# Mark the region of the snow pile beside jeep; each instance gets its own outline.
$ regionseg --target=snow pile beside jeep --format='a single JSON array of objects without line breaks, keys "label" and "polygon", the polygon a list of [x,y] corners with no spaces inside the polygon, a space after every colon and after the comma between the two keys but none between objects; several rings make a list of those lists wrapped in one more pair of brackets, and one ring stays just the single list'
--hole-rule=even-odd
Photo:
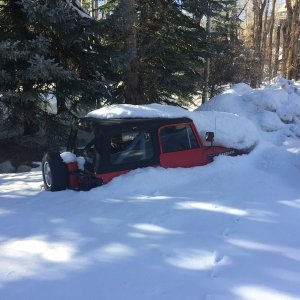
[{"label": "snow pile beside jeep", "polygon": [[262,89],[253,89],[249,86],[243,83],[233,85],[232,88],[219,95],[215,96],[211,100],[200,107],[197,111],[205,112],[206,111],[216,111],[236,114],[250,120],[256,127],[260,133],[260,136],[269,141],[280,143],[283,136],[296,136],[300,137],[300,84],[280,78],[272,84]]}]

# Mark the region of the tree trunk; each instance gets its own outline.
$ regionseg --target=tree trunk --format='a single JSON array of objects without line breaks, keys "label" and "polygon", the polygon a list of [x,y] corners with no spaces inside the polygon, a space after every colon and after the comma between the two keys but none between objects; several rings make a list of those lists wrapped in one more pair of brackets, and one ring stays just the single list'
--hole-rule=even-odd
[{"label": "tree trunk", "polygon": [[270,24],[268,24],[269,2],[271,0],[267,0],[266,4],[266,8],[264,13],[263,22],[262,35],[262,39],[261,58],[261,71],[260,71],[262,78],[264,77],[266,60],[266,53],[267,37],[269,30],[269,28]]},{"label": "tree trunk", "polygon": [[267,2],[267,0],[253,0],[253,12],[254,16],[253,21],[253,39],[254,55],[254,72],[257,74],[254,74],[254,78],[252,79],[252,83],[254,87],[257,87],[261,81],[262,76],[261,72],[262,56],[261,50],[262,52],[262,40],[263,18],[264,12]]},{"label": "tree trunk", "polygon": [[144,102],[139,88],[139,64],[138,60],[137,37],[137,18],[136,5],[135,0],[121,0],[122,9],[123,15],[123,27],[125,40],[124,41],[124,52],[128,59],[126,62],[126,65],[124,69],[123,79],[124,87],[124,95],[125,103],[134,104],[140,104]]},{"label": "tree trunk", "polygon": [[26,135],[32,135],[38,132],[39,130],[39,126],[30,120],[25,120],[23,124],[23,133],[24,137]]},{"label": "tree trunk", "polygon": [[276,37],[276,46],[274,58],[274,63],[273,78],[275,75],[276,77],[279,70],[279,54],[280,46],[281,30],[281,26],[280,24],[277,28]]},{"label": "tree trunk", "polygon": [[288,48],[285,46],[288,45],[290,42],[290,37],[288,33],[287,22],[287,20],[282,26],[282,63],[281,72],[284,77],[286,77],[287,64]]},{"label": "tree trunk", "polygon": [[[204,86],[202,100],[202,104],[207,101],[209,100],[208,91],[209,91],[209,87],[210,69],[210,59],[211,58],[207,57],[204,69]],[[208,13],[207,17],[206,30],[206,36],[207,42],[210,43],[211,35],[211,17]],[[209,5],[208,7],[208,11],[210,9]]]},{"label": "tree trunk", "polygon": [[60,91],[64,89],[63,88],[62,83],[56,83],[56,91],[55,95],[57,102],[57,115],[59,115],[64,112],[67,111],[66,102],[65,96],[63,92]]},{"label": "tree trunk", "polygon": [[[294,61],[293,68],[291,75],[291,78],[297,80],[298,80],[298,73],[299,69],[298,65],[299,63],[298,59],[299,51],[298,53],[299,49],[299,44],[297,41],[294,46],[294,59],[293,57]],[[300,36],[299,29],[299,25],[298,28],[298,36],[297,40],[299,41]]]},{"label": "tree trunk", "polygon": [[274,77],[273,76],[272,67],[273,45],[273,36],[275,20],[275,12],[276,0],[273,0],[272,4],[272,8],[270,22],[269,39],[268,59],[268,73],[270,78]]},{"label": "tree trunk", "polygon": [[299,28],[300,20],[299,22],[300,6],[300,0],[286,0],[287,14],[287,30],[286,34],[288,38],[287,48],[285,68],[285,72],[286,78],[290,79],[295,78],[296,68],[296,59],[297,53],[294,52],[297,48],[297,45],[299,37]]},{"label": "tree trunk", "polygon": [[263,21],[263,17],[265,9],[267,2],[267,0],[257,1],[258,0],[253,0],[253,4],[254,20],[254,46],[256,49],[258,53],[260,53],[262,46],[262,37]]},{"label": "tree trunk", "polygon": [[23,135],[31,135],[37,133],[39,130],[39,125],[32,120],[32,112],[36,111],[36,106],[34,102],[34,100],[30,100],[31,96],[33,92],[32,84],[30,83],[24,83],[23,86],[23,96],[24,98],[20,105],[22,107],[23,115]]},{"label": "tree trunk", "polygon": [[98,0],[92,0],[92,14],[93,18],[98,19],[99,17],[99,9]]}]

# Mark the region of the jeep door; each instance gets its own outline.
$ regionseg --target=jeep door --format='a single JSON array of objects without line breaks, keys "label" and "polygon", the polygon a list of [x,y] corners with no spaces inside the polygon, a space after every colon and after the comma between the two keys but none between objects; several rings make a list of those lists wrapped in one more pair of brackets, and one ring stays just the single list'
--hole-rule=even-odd
[{"label": "jeep door", "polygon": [[191,167],[203,165],[207,164],[208,162],[203,145],[193,123],[185,123],[175,124],[163,126],[159,128],[158,135],[160,147],[160,165],[164,167]]}]

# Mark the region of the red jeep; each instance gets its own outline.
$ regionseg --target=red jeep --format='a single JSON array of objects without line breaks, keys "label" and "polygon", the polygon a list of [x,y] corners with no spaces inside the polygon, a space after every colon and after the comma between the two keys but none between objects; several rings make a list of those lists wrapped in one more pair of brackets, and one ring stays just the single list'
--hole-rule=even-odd
[{"label": "red jeep", "polygon": [[45,189],[51,191],[57,191],[69,188],[77,190],[88,190],[94,187],[107,183],[115,177],[128,172],[134,169],[152,166],[173,167],[190,167],[206,165],[217,155],[238,155],[240,151],[223,147],[213,146],[214,132],[206,132],[206,140],[210,142],[212,146],[204,146],[192,120],[188,118],[142,118],[120,119],[101,119],[89,117],[84,117],[71,131],[67,151],[74,156],[84,156],[84,165],[79,168],[76,159],[72,161],[64,161],[58,152],[50,152],[45,154],[42,164],[43,177]]}]

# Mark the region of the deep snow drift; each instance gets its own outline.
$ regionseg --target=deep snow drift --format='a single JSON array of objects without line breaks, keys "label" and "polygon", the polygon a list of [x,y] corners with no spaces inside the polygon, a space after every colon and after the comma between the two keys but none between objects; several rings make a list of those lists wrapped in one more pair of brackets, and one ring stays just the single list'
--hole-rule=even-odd
[{"label": "deep snow drift", "polygon": [[[40,172],[0,175],[0,299],[74,299],[135,300],[146,299],[178,300],[269,299],[300,299],[300,240],[299,236],[300,204],[300,167],[299,112],[300,98],[297,85],[281,80],[272,86],[259,90],[254,90],[244,84],[240,84],[213,99],[201,108],[211,114],[216,110],[237,114],[246,119],[256,132],[257,145],[250,154],[238,157],[218,157],[215,162],[206,166],[187,169],[148,168],[136,170],[114,179],[111,183],[88,192],[67,191],[52,193],[43,191]],[[233,131],[238,130],[225,122],[219,127],[217,119],[217,130]],[[247,143],[247,133],[240,139]],[[188,112],[189,116],[199,112]]]}]

